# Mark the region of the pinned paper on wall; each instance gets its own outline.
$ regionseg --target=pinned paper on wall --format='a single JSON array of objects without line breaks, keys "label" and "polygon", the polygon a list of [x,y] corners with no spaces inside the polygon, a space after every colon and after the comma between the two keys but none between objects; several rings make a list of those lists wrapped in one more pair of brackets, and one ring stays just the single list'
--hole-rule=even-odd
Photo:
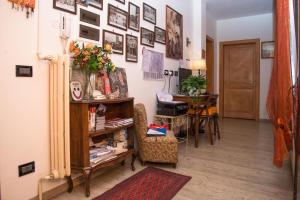
[{"label": "pinned paper on wall", "polygon": [[144,48],[143,51],[143,55],[142,68],[144,75],[144,79],[147,80],[163,80],[164,59],[164,54],[159,52],[154,51]]},{"label": "pinned paper on wall", "polygon": [[26,10],[26,15],[28,19],[30,13],[33,13],[35,8],[36,0],[7,0],[12,3],[12,8],[14,8],[18,10],[20,10],[21,8],[22,12],[25,7]]}]

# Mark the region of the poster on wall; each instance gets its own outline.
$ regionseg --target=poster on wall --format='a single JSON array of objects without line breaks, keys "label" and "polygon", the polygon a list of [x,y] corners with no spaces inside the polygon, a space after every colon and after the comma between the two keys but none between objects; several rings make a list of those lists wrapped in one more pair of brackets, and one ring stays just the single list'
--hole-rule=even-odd
[{"label": "poster on wall", "polygon": [[166,57],[179,60],[183,58],[183,16],[179,13],[170,7],[166,5]]}]

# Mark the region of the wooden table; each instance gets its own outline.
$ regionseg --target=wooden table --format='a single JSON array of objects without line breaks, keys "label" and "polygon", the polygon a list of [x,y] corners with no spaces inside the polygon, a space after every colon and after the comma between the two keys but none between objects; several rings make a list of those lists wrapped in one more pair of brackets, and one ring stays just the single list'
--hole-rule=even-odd
[{"label": "wooden table", "polygon": [[[194,128],[195,136],[195,147],[198,148],[199,146],[199,137],[200,121],[199,119],[205,109],[206,111],[209,106],[209,99],[217,96],[219,95],[211,94],[204,94],[206,95],[201,95],[197,97],[180,95],[174,95],[173,98],[174,101],[182,101],[188,103],[190,108],[188,112],[190,117],[194,117],[195,119],[195,124]],[[193,104],[197,104],[198,109],[194,110],[191,108],[195,105]]]}]

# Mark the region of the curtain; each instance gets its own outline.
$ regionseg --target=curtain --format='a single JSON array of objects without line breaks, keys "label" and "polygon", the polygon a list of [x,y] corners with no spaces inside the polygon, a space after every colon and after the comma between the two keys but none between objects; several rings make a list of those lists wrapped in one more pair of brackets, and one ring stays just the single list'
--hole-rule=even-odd
[{"label": "curtain", "polygon": [[293,109],[292,82],[291,73],[290,50],[290,43],[289,20],[289,0],[276,0],[275,11],[276,16],[275,23],[275,53],[274,61],[270,83],[270,85],[267,102],[267,110],[270,118],[274,126],[274,156],[273,160],[274,164],[278,167],[282,167],[284,160],[288,158],[288,153],[292,147],[292,127]]}]

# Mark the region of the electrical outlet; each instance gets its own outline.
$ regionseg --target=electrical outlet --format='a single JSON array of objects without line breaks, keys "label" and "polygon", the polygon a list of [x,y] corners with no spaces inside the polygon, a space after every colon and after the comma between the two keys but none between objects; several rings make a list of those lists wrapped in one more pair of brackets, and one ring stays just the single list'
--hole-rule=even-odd
[{"label": "electrical outlet", "polygon": [[32,162],[21,165],[18,166],[19,176],[19,177],[35,172],[35,163],[33,160]]},{"label": "electrical outlet", "polygon": [[164,70],[164,75],[167,76],[169,75],[169,70]]},{"label": "electrical outlet", "polygon": [[176,77],[179,76],[179,72],[177,71],[175,71],[175,75]]},{"label": "electrical outlet", "polygon": [[169,70],[169,76],[173,76],[174,74],[173,70]]}]

